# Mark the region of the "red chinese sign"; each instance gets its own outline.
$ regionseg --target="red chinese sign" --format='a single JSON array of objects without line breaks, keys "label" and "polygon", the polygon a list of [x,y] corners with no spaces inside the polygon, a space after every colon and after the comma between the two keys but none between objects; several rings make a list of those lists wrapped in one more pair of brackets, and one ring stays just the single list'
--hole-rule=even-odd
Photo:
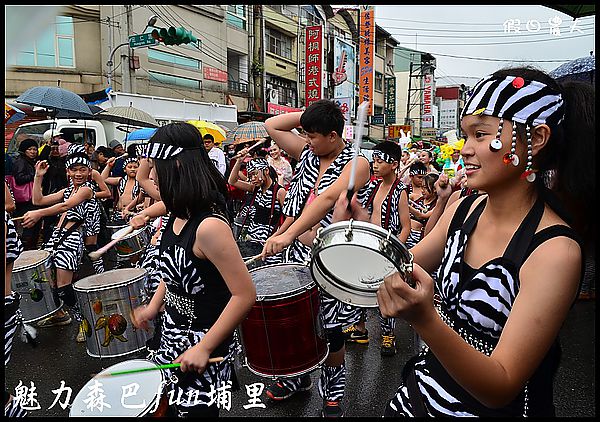
[{"label": "red chinese sign", "polygon": [[218,69],[208,66],[204,65],[206,66],[203,66],[203,75],[204,79],[227,83],[228,79],[228,73],[219,69]]},{"label": "red chinese sign", "polygon": [[310,26],[306,28],[306,54],[305,77],[305,101],[306,107],[322,98],[322,73],[323,51],[323,30],[322,26]]},{"label": "red chinese sign", "polygon": [[369,101],[368,115],[373,115],[373,90],[374,68],[375,24],[375,18],[373,9],[361,11],[360,17],[359,68],[359,104],[365,101]]},{"label": "red chinese sign", "polygon": [[284,114],[292,112],[295,112],[302,111],[302,109],[285,106],[272,103],[268,102],[270,103],[267,103],[267,113],[273,114],[275,115]]}]

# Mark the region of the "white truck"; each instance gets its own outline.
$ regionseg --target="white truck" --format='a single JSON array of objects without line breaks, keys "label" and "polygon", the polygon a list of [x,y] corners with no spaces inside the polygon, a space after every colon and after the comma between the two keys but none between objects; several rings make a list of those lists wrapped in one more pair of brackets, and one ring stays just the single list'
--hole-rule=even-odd
[{"label": "white truck", "polygon": [[[116,106],[130,106],[146,112],[154,117],[161,126],[176,121],[203,120],[219,124],[231,129],[237,126],[237,106],[170,98],[125,93],[110,91],[108,100],[98,105],[105,109]],[[15,153],[18,147],[19,142],[27,138],[36,139],[39,143],[43,142],[43,133],[52,127],[63,133],[63,137],[66,141],[81,143],[88,139],[94,140],[96,146],[107,146],[111,140],[116,139],[123,141],[127,135],[125,131],[121,130],[125,125],[99,119],[53,119],[27,123],[20,126],[15,131],[7,149],[7,153]]]}]

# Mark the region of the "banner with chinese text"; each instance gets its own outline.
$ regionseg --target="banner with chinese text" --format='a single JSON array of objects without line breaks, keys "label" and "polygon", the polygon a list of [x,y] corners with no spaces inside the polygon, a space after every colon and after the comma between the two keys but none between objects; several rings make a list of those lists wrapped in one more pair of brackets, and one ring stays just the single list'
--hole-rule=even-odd
[{"label": "banner with chinese text", "polygon": [[396,77],[390,77],[385,79],[385,120],[387,124],[396,124]]},{"label": "banner with chinese text", "polygon": [[374,9],[370,9],[361,11],[360,18],[360,26],[359,73],[359,104],[367,100],[370,104],[367,112],[368,116],[373,114],[373,90],[374,68],[375,23],[375,18]]},{"label": "banner with chinese text", "polygon": [[356,95],[356,53],[354,44],[350,41],[336,37],[334,40],[334,70],[332,74],[334,89],[334,99],[339,99],[350,98],[349,105],[349,110],[350,116],[354,116],[354,102]]},{"label": "banner with chinese text", "polygon": [[267,104],[267,113],[276,115],[289,113],[291,112],[295,112],[302,111],[302,109],[300,108],[296,108],[290,107],[283,105],[276,104],[269,102]]},{"label": "banner with chinese text", "polygon": [[222,70],[208,66],[204,65],[206,66],[203,66],[203,78],[209,80],[217,81],[226,83],[228,80],[228,73]]},{"label": "banner with chinese text", "polygon": [[322,90],[323,86],[322,79],[323,47],[323,26],[310,26],[306,28],[306,47],[305,84],[305,103],[306,107],[322,98]]}]

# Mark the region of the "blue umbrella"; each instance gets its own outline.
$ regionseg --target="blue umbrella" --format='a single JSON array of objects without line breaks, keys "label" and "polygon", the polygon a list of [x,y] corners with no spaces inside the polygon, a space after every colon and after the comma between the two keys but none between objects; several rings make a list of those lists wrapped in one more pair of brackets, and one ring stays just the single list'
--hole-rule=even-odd
[{"label": "blue umbrella", "polygon": [[28,89],[16,99],[17,102],[41,107],[54,109],[54,113],[64,110],[75,112],[87,116],[92,115],[90,108],[80,96],[72,92],[62,88],[45,86],[39,86]]},{"label": "blue umbrella", "polygon": [[563,78],[567,76],[590,72],[595,71],[595,56],[589,56],[581,57],[563,64],[550,72],[550,76],[556,79]]},{"label": "blue umbrella", "polygon": [[150,139],[153,136],[157,129],[155,128],[143,128],[134,131],[130,133],[126,136],[126,141],[142,141]]}]

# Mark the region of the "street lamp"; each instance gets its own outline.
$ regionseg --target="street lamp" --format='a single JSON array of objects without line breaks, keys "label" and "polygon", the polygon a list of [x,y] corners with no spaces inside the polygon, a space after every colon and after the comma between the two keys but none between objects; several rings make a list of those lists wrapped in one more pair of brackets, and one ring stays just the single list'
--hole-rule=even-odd
[{"label": "street lamp", "polygon": [[[107,63],[109,69],[107,77],[108,85],[111,86],[112,78],[113,64],[114,64],[112,60],[115,52],[119,48],[124,46],[129,45],[129,42],[125,42],[120,44],[113,49],[110,54]],[[150,26],[154,26],[157,21],[158,16],[152,15],[149,19],[142,33]]]}]

